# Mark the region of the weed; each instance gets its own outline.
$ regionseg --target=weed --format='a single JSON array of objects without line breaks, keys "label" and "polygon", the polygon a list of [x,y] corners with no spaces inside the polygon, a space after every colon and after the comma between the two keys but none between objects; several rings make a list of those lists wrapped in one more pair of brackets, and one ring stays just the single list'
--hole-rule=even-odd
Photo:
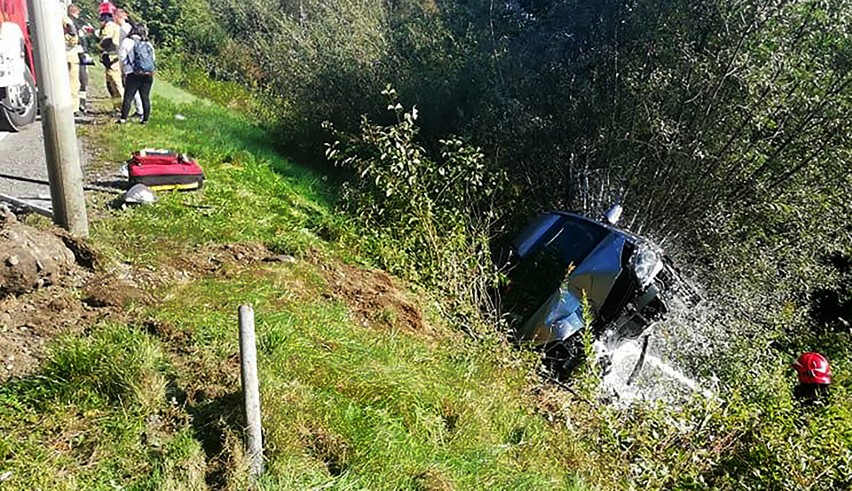
[{"label": "weed", "polygon": [[329,160],[350,170],[356,178],[346,183],[343,190],[343,205],[362,221],[364,230],[370,231],[369,251],[381,258],[383,268],[458,298],[457,305],[486,306],[488,289],[496,285],[498,278],[492,265],[488,240],[493,195],[499,191],[504,175],[489,170],[482,152],[454,138],[442,140],[440,150],[434,155],[418,143],[417,109],[404,110],[394,89],[389,86],[382,93],[388,100],[388,109],[396,117],[396,123],[386,126],[374,124],[363,118],[359,134],[353,135],[336,132],[337,141],[328,145],[326,155]]}]

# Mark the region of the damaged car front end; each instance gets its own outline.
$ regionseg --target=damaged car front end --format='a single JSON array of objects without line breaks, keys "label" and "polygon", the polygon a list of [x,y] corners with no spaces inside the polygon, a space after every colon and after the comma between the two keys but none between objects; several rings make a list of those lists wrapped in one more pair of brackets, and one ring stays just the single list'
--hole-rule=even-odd
[{"label": "damaged car front end", "polygon": [[551,212],[540,216],[511,242],[507,267],[510,282],[502,297],[503,310],[512,317],[519,342],[543,348],[548,365],[557,373],[569,372],[583,358],[582,333],[589,324],[594,340],[610,351],[625,341],[640,338],[669,311],[675,296],[682,296],[688,287],[664,252],[649,240],[617,228],[612,225],[567,212]]}]

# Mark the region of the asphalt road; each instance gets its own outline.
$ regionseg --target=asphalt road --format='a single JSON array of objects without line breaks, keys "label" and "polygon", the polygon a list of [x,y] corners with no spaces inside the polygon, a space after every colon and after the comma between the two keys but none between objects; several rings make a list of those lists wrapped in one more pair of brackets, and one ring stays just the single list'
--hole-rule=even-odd
[{"label": "asphalt road", "polygon": [[[44,145],[41,120],[39,119],[20,133],[8,133],[0,131],[0,193],[5,194],[44,208],[51,209],[49,186],[45,184],[34,184],[1,176],[5,175],[47,181],[48,176],[44,151]],[[89,97],[89,108],[93,115],[77,121],[78,129],[80,124],[96,124],[97,115],[112,117],[102,69],[89,69],[90,78],[87,92]],[[87,152],[78,136],[78,148],[80,152],[80,161],[85,173],[87,165]]]},{"label": "asphalt road", "polygon": [[49,187],[45,184],[36,184],[12,179],[5,176],[13,176],[46,181],[48,176],[44,152],[44,146],[41,123],[37,121],[19,133],[12,133],[0,132],[0,178],[0,193],[13,196],[26,202],[45,208],[51,208]]},{"label": "asphalt road", "polygon": [[[48,210],[52,209],[49,186],[45,183],[49,180],[44,149],[44,140],[42,130],[42,124],[40,119],[17,133],[9,133],[0,131],[0,194],[8,195],[23,201]],[[85,171],[86,161],[83,143],[78,136],[78,148],[81,164]],[[86,118],[84,122],[90,122],[92,118]],[[35,183],[30,181],[42,181],[42,183]]]}]

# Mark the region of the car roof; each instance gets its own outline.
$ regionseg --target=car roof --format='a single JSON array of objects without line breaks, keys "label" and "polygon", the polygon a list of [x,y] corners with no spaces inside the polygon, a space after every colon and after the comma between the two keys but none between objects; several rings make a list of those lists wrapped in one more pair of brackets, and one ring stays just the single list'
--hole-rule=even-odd
[{"label": "car roof", "polygon": [[[552,210],[544,212],[538,217],[552,216],[566,218],[576,221],[583,222],[594,227],[602,229],[609,233],[625,237],[628,243],[635,244],[643,243],[665,255],[664,250],[658,246],[655,242],[648,238],[635,234],[602,221],[592,219],[582,215],[565,211]],[[520,245],[513,240],[512,244],[512,248],[517,251]]]},{"label": "car roof", "polygon": [[623,229],[614,226],[602,221],[592,219],[585,216],[574,213],[563,211],[551,211],[544,213],[568,217],[603,227],[612,233],[623,235],[628,238],[630,242],[635,243],[643,242],[647,244],[652,248],[662,252],[664,251],[656,242],[647,237],[638,235]]},{"label": "car roof", "polygon": [[607,223],[589,218],[578,214],[562,211],[552,211],[545,213],[568,217],[596,225],[605,228],[610,232],[626,236],[638,241],[648,240],[643,238],[622,229],[613,226]]}]

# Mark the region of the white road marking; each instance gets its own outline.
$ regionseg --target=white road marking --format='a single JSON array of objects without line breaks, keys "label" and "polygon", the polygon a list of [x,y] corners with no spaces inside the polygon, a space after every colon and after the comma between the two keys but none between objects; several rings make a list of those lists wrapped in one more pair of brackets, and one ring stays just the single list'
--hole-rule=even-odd
[{"label": "white road marking", "polygon": [[8,136],[9,133],[5,132],[0,132],[0,141],[1,141]]}]

